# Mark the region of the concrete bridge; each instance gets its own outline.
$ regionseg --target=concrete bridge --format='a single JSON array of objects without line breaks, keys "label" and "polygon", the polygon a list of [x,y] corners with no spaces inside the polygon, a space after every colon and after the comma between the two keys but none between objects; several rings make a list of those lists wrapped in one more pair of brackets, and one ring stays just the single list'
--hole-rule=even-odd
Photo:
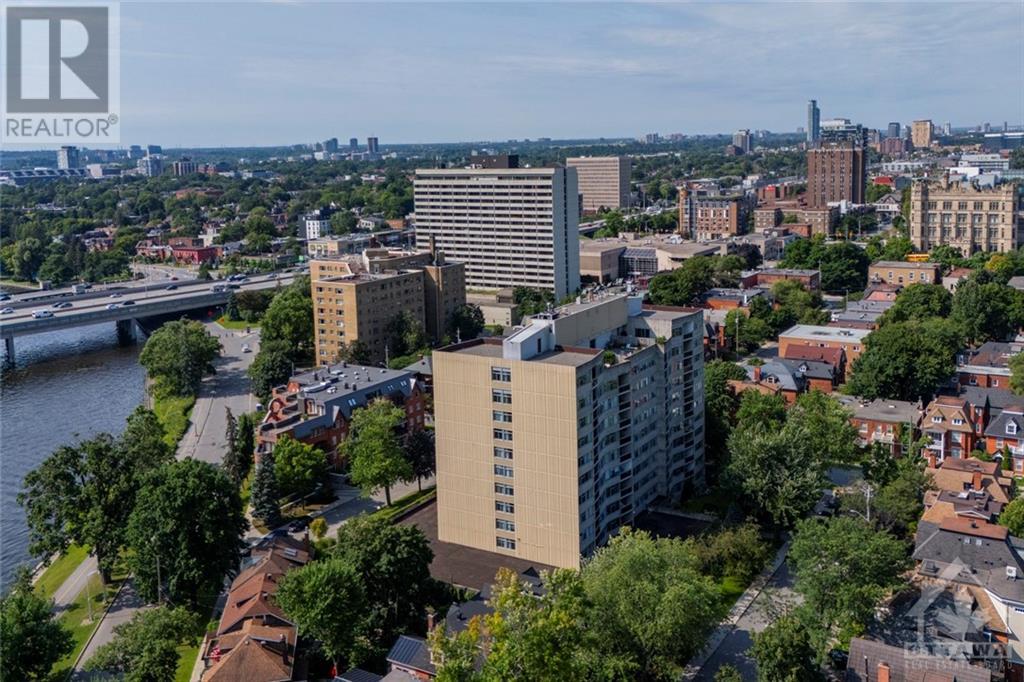
[{"label": "concrete bridge", "polygon": [[45,300],[19,301],[8,306],[14,310],[0,316],[0,336],[5,342],[8,363],[13,365],[15,356],[15,339],[22,336],[58,331],[75,327],[110,322],[116,323],[120,332],[133,334],[136,321],[144,318],[162,316],[225,305],[233,291],[270,289],[290,284],[297,275],[276,273],[269,275],[257,275],[238,282],[216,281],[199,281],[155,287],[129,287],[77,295],[52,297]]}]

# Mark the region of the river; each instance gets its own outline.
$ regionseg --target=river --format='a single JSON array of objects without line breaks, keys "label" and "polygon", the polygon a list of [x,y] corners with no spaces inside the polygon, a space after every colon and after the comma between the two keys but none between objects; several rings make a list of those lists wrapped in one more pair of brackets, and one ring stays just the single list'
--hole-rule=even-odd
[{"label": "river", "polygon": [[22,337],[16,340],[17,367],[4,372],[0,385],[0,592],[6,587],[20,565],[36,563],[28,552],[28,534],[23,511],[16,501],[24,476],[59,446],[103,432],[120,433],[127,417],[144,399],[144,372],[138,362],[141,345],[122,347],[118,345],[115,324],[103,324],[41,335]]}]

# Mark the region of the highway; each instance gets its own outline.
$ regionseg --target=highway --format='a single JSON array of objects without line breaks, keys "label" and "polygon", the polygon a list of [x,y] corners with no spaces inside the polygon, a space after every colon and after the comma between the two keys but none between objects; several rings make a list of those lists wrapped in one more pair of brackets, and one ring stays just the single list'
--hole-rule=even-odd
[{"label": "highway", "polygon": [[[269,275],[256,275],[237,282],[213,281],[174,282],[175,289],[168,290],[169,283],[60,296],[42,301],[1,302],[0,306],[9,307],[11,312],[0,314],[0,336],[7,344],[8,363],[13,361],[13,339],[22,336],[105,322],[119,322],[152,316],[185,312],[209,306],[213,307],[226,304],[232,290],[259,290],[288,285],[297,277],[297,273],[273,273]],[[37,317],[33,314],[39,311],[47,311],[47,316]],[[68,308],[55,308],[55,306],[69,304]]]}]

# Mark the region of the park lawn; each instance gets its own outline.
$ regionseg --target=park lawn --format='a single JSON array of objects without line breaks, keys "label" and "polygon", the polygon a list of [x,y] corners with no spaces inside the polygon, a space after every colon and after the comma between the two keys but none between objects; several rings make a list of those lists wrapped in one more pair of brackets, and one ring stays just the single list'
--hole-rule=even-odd
[{"label": "park lawn", "polygon": [[168,397],[154,397],[153,410],[165,431],[165,442],[175,449],[188,428],[192,408],[196,400],[194,396],[183,397],[172,396]]},{"label": "park lawn", "polygon": [[234,321],[229,319],[224,315],[217,319],[217,324],[226,329],[233,330],[245,330],[247,327],[252,328],[259,328],[260,324],[259,322]]},{"label": "park lawn", "polygon": [[71,574],[88,556],[88,550],[84,547],[73,544],[66,551],[46,568],[35,585],[35,592],[46,599],[50,599],[63,584]]},{"label": "park lawn", "polygon": [[[58,617],[59,622],[69,629],[72,634],[75,646],[71,653],[56,664],[50,676],[50,680],[62,680],[67,679],[75,662],[85,647],[92,633],[99,624],[104,610],[119,588],[119,582],[115,581],[108,585],[105,591],[99,575],[94,573],[89,579],[87,589],[83,589],[71,606]],[[91,595],[92,621],[89,620],[89,595]]]}]

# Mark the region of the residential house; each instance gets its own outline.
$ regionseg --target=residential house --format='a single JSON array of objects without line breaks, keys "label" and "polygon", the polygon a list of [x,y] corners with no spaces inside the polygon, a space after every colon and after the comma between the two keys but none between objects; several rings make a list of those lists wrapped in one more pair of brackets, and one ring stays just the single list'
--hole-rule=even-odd
[{"label": "residential house", "polygon": [[705,307],[716,310],[730,310],[749,307],[750,303],[757,297],[770,302],[770,295],[766,290],[762,289],[718,288],[713,288],[706,292],[703,298]]},{"label": "residential house", "polygon": [[941,264],[929,262],[879,261],[869,266],[868,277],[869,282],[905,285],[918,283],[935,284],[939,283],[941,279]]},{"label": "residential house", "polygon": [[389,651],[386,658],[390,672],[406,673],[412,680],[426,682],[435,679],[437,670],[430,652],[428,644],[424,638],[412,635],[401,635]]},{"label": "residential house", "polygon": [[[984,488],[980,482],[975,480],[968,488],[960,491],[940,490],[929,490],[925,492],[924,499],[925,512],[922,517],[923,521],[940,524],[948,518],[966,517],[987,522],[995,522],[1005,505],[994,498],[990,492]],[[981,473],[976,473],[975,478],[980,477]]]},{"label": "residential house", "polygon": [[844,678],[845,682],[989,682],[993,681],[992,672],[983,666],[975,665],[963,660],[957,660],[909,649],[904,642],[892,644],[859,637],[851,639],[847,666]]},{"label": "residential house", "polygon": [[275,442],[285,435],[322,449],[336,466],[340,463],[336,455],[338,447],[346,437],[353,412],[378,398],[386,398],[404,409],[406,416],[405,427],[408,431],[422,429],[425,423],[426,407],[423,390],[412,372],[342,363],[298,374],[290,378],[287,384],[273,389],[265,417],[257,430],[257,458],[264,452],[272,451]]},{"label": "residential house", "polygon": [[864,350],[864,340],[871,330],[843,327],[836,327],[809,325],[797,325],[779,334],[779,356],[787,357],[791,346],[806,346],[822,348],[834,348],[843,350],[847,363],[844,375],[839,379],[844,380],[849,376],[850,365]]},{"label": "residential house", "polygon": [[942,286],[953,294],[959,284],[974,272],[970,268],[956,267],[942,277]]},{"label": "residential house", "polygon": [[975,349],[969,349],[958,354],[957,379],[961,385],[979,386],[987,388],[998,388],[1009,389],[1010,375],[1009,360],[1024,349],[1024,344],[1013,342],[1008,343],[1002,342],[990,341]]},{"label": "residential house", "polygon": [[820,289],[820,271],[807,269],[790,269],[769,268],[758,270],[741,272],[741,283],[742,288],[763,287],[769,288],[777,282],[790,280],[799,282],[807,291],[816,291]]},{"label": "residential house", "polygon": [[952,396],[939,396],[928,405],[921,423],[921,432],[930,438],[930,442],[926,447],[929,454],[933,454],[938,462],[951,458],[956,459],[968,457],[979,441],[972,424],[970,406],[964,399]]},{"label": "residential house", "polygon": [[1009,502],[1012,485],[1011,479],[1003,475],[998,462],[986,462],[975,458],[949,459],[944,462],[931,461],[935,455],[930,455],[926,471],[932,479],[933,490],[960,493],[966,491],[984,491],[995,501],[1003,505]]},{"label": "residential house", "polygon": [[901,212],[901,195],[894,192],[890,192],[879,199],[873,204],[876,215],[884,221],[891,223]]},{"label": "residential house", "polygon": [[846,357],[843,348],[825,348],[816,346],[788,345],[783,353],[779,356],[789,360],[802,360],[826,363],[834,369],[836,377],[841,377],[845,375],[846,367]]},{"label": "residential house", "polygon": [[729,381],[731,387],[738,393],[752,389],[767,394],[781,394],[788,404],[793,404],[799,394],[813,390],[817,390],[826,393],[831,393],[837,384],[837,375],[834,367],[830,364],[808,360],[788,360],[784,358],[777,358],[766,361],[761,365],[744,365],[749,377],[745,380]]},{"label": "residential house", "polygon": [[1003,468],[1015,476],[1024,476],[1024,407],[1017,405],[1003,409],[988,425],[984,432],[985,438],[985,451],[991,455],[1002,459]]},{"label": "residential house", "polygon": [[868,286],[865,289],[862,301],[883,301],[894,302],[904,286],[897,284],[889,284],[884,282],[874,283],[869,282]]},{"label": "residential house", "polygon": [[886,445],[894,455],[901,455],[904,450],[903,442],[904,434],[909,430],[911,440],[917,439],[923,406],[911,402],[888,399],[876,399],[870,402],[856,398],[841,399],[839,400],[852,411],[851,422],[857,430],[860,444],[866,446],[878,443]]}]

